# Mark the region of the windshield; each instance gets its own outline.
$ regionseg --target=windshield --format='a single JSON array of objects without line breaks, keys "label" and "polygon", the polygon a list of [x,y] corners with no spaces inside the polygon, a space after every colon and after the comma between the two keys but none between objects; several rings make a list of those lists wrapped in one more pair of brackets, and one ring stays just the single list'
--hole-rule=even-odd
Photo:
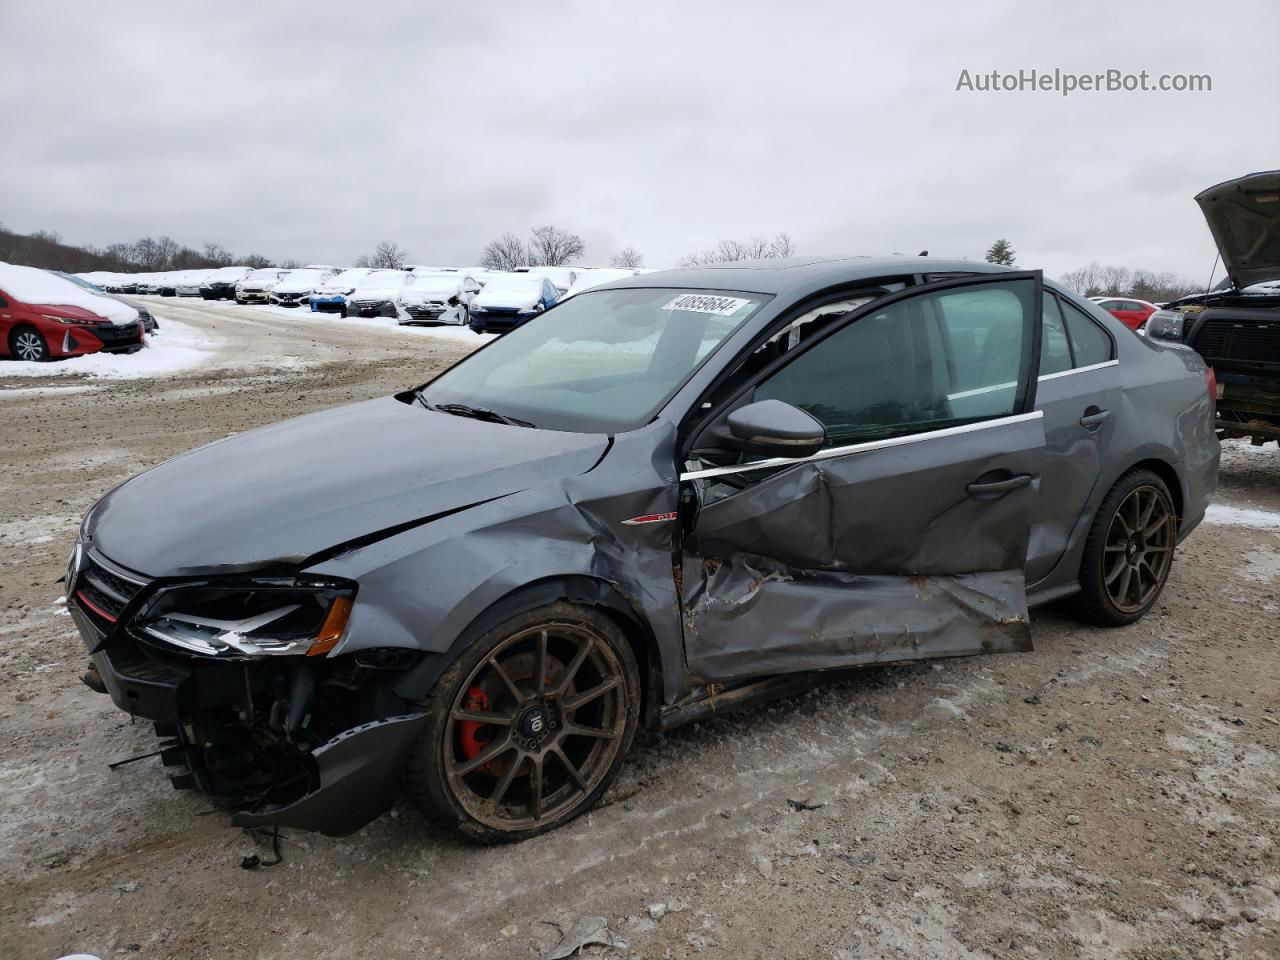
[{"label": "windshield", "polygon": [[246,278],[253,280],[277,279],[280,271],[273,268],[265,268],[252,271]]},{"label": "windshield", "polygon": [[634,429],[646,423],[670,394],[684,382],[694,369],[769,298],[765,296],[709,290],[633,289],[584,292],[515,329],[451,369],[424,388],[421,396],[428,405],[461,404],[529,422],[540,428],[588,432],[614,432]]},{"label": "windshield", "polygon": [[393,287],[400,287],[404,286],[409,277],[405,272],[396,270],[375,270],[358,282],[357,288],[364,289],[369,289]]}]

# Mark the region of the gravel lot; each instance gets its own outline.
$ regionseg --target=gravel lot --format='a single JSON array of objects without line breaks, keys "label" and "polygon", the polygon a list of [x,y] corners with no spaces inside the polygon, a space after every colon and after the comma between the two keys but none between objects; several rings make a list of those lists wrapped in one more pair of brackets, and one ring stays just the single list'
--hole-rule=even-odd
[{"label": "gravel lot", "polygon": [[157,313],[201,330],[220,343],[205,366],[160,379],[106,382],[67,376],[7,379],[0,363],[0,468],[5,506],[0,525],[0,958],[43,960],[79,950],[105,957],[317,958],[538,957],[581,915],[602,916],[629,947],[587,948],[591,955],[731,958],[1280,957],[1280,529],[1280,457],[1276,448],[1225,447],[1220,502],[1253,510],[1254,525],[1206,524],[1183,546],[1165,597],[1145,622],[1110,632],[1077,625],[1066,608],[1036,612],[1034,653],[865,670],[856,680],[642,741],[605,804],[564,830],[512,847],[480,850],[434,834],[402,806],[353,837],[338,840],[286,831],[280,866],[241,870],[243,855],[271,851],[191,793],[174,793],[155,759],[108,771],[106,763],[153,749],[149,725],[134,724],[78,681],[86,660],[57,586],[81,511],[118,481],[179,451],[247,428],[411,385],[468,350],[466,337],[438,338],[221,305],[156,300]]}]

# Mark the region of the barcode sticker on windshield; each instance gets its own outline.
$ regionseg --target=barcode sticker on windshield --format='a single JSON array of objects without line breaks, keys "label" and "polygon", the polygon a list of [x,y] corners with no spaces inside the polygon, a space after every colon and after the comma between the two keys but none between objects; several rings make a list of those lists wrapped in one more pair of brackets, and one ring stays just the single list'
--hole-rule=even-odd
[{"label": "barcode sticker on windshield", "polygon": [[732,315],[752,301],[748,299],[722,296],[691,294],[686,294],[675,297],[661,309],[703,313],[727,316]]}]

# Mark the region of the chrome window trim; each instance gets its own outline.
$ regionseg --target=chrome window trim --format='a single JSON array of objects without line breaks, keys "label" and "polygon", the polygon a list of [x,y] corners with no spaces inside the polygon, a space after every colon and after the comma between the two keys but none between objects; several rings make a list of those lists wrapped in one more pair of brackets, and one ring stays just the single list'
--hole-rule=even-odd
[{"label": "chrome window trim", "polygon": [[1043,411],[1036,411],[919,433],[850,445],[825,449],[806,458],[772,458],[752,463],[690,471],[679,475],[679,481],[688,481],[824,460],[849,454],[890,448],[925,440],[959,435],[993,427],[1042,419]]},{"label": "chrome window trim", "polygon": [[1118,359],[1113,359],[1104,362],[1066,370],[1038,377],[1038,382],[1055,379],[1074,374],[1082,373],[1119,365]]}]

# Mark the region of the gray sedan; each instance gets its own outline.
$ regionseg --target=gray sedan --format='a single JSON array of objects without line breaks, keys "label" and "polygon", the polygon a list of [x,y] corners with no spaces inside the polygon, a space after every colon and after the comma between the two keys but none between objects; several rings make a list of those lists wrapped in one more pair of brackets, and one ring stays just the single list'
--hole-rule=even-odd
[{"label": "gray sedan", "polygon": [[114,489],[86,515],[67,576],[68,605],[93,657],[87,680],[133,715],[154,721],[177,785],[199,787],[236,811],[232,822],[349,833],[387,809],[402,788],[431,820],[486,842],[518,840],[561,825],[593,806],[615,776],[640,725],[662,728],[809,684],[824,671],[926,658],[1031,650],[1028,606],[1071,596],[1080,614],[1103,626],[1131,623],[1152,608],[1169,574],[1175,547],[1199,522],[1217,482],[1212,379],[1194,351],[1141,338],[1095,306],[1027,271],[915,258],[842,258],[746,263],[633,277],[571,298],[416,389],[251,431],[168,461]]}]

